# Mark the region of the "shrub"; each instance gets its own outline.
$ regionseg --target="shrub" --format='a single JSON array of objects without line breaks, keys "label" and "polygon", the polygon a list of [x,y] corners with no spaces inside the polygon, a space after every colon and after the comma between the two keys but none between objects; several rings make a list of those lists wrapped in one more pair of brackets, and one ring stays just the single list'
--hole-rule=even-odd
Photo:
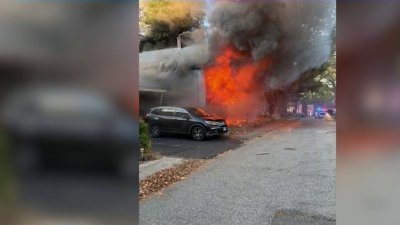
[{"label": "shrub", "polygon": [[146,154],[151,153],[151,141],[149,131],[149,127],[147,123],[145,123],[143,119],[140,119],[139,122],[139,142],[141,150],[143,147],[145,155]]}]

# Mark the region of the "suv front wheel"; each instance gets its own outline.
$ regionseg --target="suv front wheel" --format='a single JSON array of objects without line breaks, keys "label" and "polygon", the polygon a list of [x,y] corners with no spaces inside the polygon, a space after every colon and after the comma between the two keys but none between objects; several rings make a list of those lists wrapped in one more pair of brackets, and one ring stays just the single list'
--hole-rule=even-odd
[{"label": "suv front wheel", "polygon": [[206,136],[205,129],[203,127],[199,126],[194,126],[196,127],[193,127],[191,131],[191,135],[192,139],[196,141],[200,141],[204,140]]}]

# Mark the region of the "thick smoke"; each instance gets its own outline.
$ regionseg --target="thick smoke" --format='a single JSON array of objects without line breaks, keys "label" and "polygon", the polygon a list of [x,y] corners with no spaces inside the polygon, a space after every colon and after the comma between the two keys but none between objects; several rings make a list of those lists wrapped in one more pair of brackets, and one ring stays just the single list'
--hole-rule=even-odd
[{"label": "thick smoke", "polygon": [[[313,1],[302,0],[256,1],[214,1],[209,0],[206,5],[207,17],[204,31],[192,32],[184,32],[181,37],[184,49],[173,48],[155,51],[144,52],[140,53],[140,87],[145,88],[157,88],[166,90],[170,93],[176,93],[177,98],[181,98],[180,104],[191,103],[196,96],[193,85],[197,76],[191,66],[197,66],[203,69],[210,65],[226,46],[232,47],[241,52],[243,59],[239,59],[237,63],[261,60],[268,58],[271,62],[270,66],[264,71],[257,71],[257,79],[262,78],[265,82],[265,90],[278,89],[284,90],[286,86],[298,79],[302,72],[310,68],[317,67],[327,60],[331,51],[331,32],[335,25],[335,0]],[[256,103],[251,106],[259,106],[265,104],[264,92],[253,95]],[[248,109],[257,107],[248,107],[238,104],[238,108]]]},{"label": "thick smoke", "polygon": [[279,1],[258,1],[254,2],[236,1],[219,1],[214,4],[213,10],[209,13],[208,17],[212,32],[208,41],[212,55],[218,54],[221,49],[227,45],[234,46],[238,51],[246,52],[255,60],[268,56],[272,57],[274,62],[267,74],[266,80],[266,88],[271,89],[280,89],[294,81],[307,69],[319,66],[327,60],[331,51],[331,32],[335,25],[335,0],[327,0],[319,2],[303,0],[295,1],[289,1],[281,0]]},{"label": "thick smoke", "polygon": [[218,53],[221,47],[227,44],[234,45],[238,51],[249,51],[254,59],[258,59],[276,49],[278,45],[280,34],[277,15],[280,5],[275,3],[274,4],[270,3],[266,4],[262,3],[241,3],[226,1],[216,3],[209,19],[213,32],[209,43],[214,53]]}]

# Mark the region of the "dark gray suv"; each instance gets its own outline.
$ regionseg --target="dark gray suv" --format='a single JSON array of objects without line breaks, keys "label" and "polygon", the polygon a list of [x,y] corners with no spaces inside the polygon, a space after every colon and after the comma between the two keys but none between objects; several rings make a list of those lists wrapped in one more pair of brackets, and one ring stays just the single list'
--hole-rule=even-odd
[{"label": "dark gray suv", "polygon": [[11,143],[17,166],[24,171],[29,171],[42,164],[64,161],[74,165],[105,164],[112,165],[122,173],[134,171],[133,166],[136,158],[137,138],[137,123],[134,118],[117,106],[108,98],[92,91],[69,87],[49,87],[34,87],[16,91],[10,94],[0,109],[0,123],[4,125],[5,131]]},{"label": "dark gray suv", "polygon": [[189,134],[193,140],[201,141],[210,136],[221,135],[227,133],[228,129],[226,122],[223,118],[218,118],[200,108],[188,107],[169,107],[165,106],[163,107],[156,107],[151,109],[150,113],[146,115],[145,120],[149,125],[151,135],[154,137],[160,137],[162,133],[178,133]]}]

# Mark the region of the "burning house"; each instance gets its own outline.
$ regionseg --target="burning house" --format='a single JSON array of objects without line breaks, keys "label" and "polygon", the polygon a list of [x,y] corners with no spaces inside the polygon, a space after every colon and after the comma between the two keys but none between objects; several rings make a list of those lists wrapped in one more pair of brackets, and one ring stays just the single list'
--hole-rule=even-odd
[{"label": "burning house", "polygon": [[200,107],[206,107],[204,81],[202,66],[208,58],[205,46],[192,46],[184,48],[173,48],[143,52],[139,54],[139,75],[140,85],[139,89],[140,93],[139,99],[140,111],[141,116],[145,115],[152,107],[163,105],[174,105]]},{"label": "burning house", "polygon": [[[205,45],[198,45],[181,48],[167,49],[140,53],[140,87],[144,90],[151,88],[155,90],[164,90],[162,102],[159,93],[151,105],[189,105],[206,107],[210,112],[227,118],[228,123],[232,124],[255,119],[261,114],[273,115],[286,112],[288,103],[290,99],[290,85],[297,81],[303,72],[309,69],[318,67],[328,60],[332,45],[331,34],[335,25],[335,1],[330,0],[319,3],[305,1],[287,2],[283,0],[250,2],[244,1],[215,1],[207,14],[208,26]],[[141,105],[146,103],[144,95],[149,95],[142,90],[141,95]]]}]

